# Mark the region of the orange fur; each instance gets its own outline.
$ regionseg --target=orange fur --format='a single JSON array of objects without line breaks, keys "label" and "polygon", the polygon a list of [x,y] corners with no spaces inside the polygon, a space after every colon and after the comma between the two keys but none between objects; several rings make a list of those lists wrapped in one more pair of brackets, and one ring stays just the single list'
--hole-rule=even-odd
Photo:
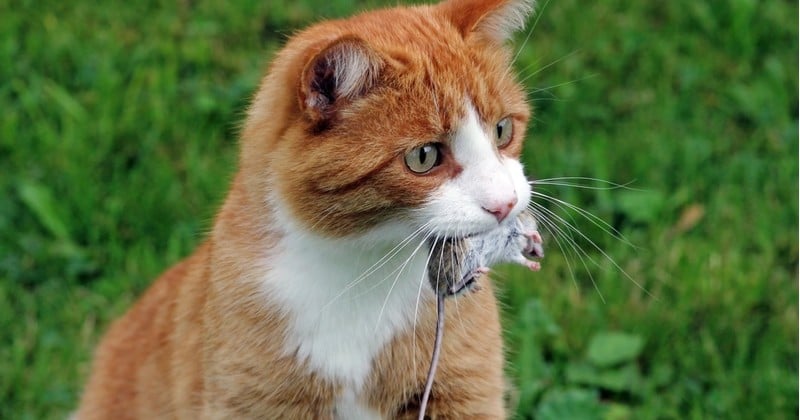
[{"label": "orange fur", "polygon": [[[285,311],[265,294],[258,281],[269,271],[269,256],[284,235],[269,203],[276,195],[304,228],[331,239],[362,233],[386,221],[401,217],[426,200],[426,193],[461,171],[457,163],[449,159],[446,147],[444,163],[425,177],[410,173],[403,164],[403,155],[414,147],[437,140],[445,143],[462,117],[466,94],[483,120],[494,121],[509,115],[514,122],[514,140],[499,153],[518,157],[529,113],[523,92],[510,72],[510,53],[490,34],[481,34],[480,20],[511,0],[451,0],[441,5],[391,9],[365,13],[346,20],[322,22],[296,35],[276,57],[251,106],[242,135],[239,170],[207,240],[192,255],[163,274],[123,317],[113,324],[97,349],[93,369],[76,416],[81,419],[177,418],[333,418],[333,405],[342,385],[314,373],[304,362],[285,354],[281,345],[289,327]],[[444,347],[428,414],[434,418],[501,418],[505,416],[502,347],[496,303],[490,282],[483,277],[480,292],[448,302],[448,312],[461,314],[461,320],[446,325]],[[363,390],[370,407],[390,418],[415,418],[434,338],[435,306],[431,300],[421,302],[415,329],[398,333],[375,359]],[[341,51],[363,60],[368,70],[356,81],[358,88],[333,101],[311,88],[310,81],[325,76],[324,60],[337,60]]]}]

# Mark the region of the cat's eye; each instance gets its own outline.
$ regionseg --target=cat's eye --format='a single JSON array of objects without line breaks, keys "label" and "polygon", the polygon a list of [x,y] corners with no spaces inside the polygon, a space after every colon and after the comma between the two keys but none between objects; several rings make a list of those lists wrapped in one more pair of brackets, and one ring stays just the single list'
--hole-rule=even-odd
[{"label": "cat's eye", "polygon": [[501,148],[509,144],[513,136],[513,125],[511,120],[509,117],[505,117],[498,122],[496,126],[496,137],[495,141],[497,146]]},{"label": "cat's eye", "polygon": [[426,173],[441,163],[441,150],[437,144],[430,143],[415,148],[406,154],[404,158],[405,163],[409,170],[417,174],[422,174]]}]

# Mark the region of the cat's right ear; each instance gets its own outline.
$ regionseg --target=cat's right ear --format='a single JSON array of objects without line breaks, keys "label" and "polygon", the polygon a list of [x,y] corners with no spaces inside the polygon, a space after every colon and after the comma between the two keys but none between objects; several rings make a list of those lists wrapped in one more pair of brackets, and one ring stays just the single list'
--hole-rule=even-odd
[{"label": "cat's right ear", "polygon": [[535,0],[446,0],[438,6],[462,34],[465,38],[473,34],[477,34],[497,43],[502,43],[510,39],[513,33],[523,28],[528,17],[534,9]]},{"label": "cat's right ear", "polygon": [[342,107],[364,95],[376,84],[384,61],[363,41],[357,37],[347,36],[329,43],[316,51],[306,63],[300,81],[298,96],[300,106],[313,123],[323,125],[331,121]]}]

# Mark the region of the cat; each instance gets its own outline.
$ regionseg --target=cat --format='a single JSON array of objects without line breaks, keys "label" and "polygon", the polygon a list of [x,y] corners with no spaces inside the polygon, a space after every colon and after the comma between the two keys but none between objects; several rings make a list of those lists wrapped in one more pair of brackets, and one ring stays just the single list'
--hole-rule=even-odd
[{"label": "cat", "polygon": [[[426,275],[430,238],[464,237],[490,231],[524,211],[532,194],[519,159],[530,111],[524,91],[511,70],[512,53],[506,44],[533,9],[532,0],[448,0],[438,4],[369,11],[347,19],[324,21],[294,35],[275,57],[250,106],[242,129],[238,170],[208,237],[191,255],[165,272],[124,316],[112,324],[96,350],[92,370],[76,415],[78,419],[234,418],[303,419],[416,418],[434,338],[435,296]],[[503,373],[503,346],[496,299],[489,278],[482,276],[476,292],[448,300],[447,307],[457,318],[446,327],[441,359],[427,413],[432,418],[505,418],[507,385]]]}]

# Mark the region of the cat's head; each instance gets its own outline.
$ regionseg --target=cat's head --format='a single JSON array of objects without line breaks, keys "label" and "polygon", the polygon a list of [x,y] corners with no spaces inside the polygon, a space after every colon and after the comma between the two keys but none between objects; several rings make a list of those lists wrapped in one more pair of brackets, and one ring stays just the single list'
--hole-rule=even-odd
[{"label": "cat's head", "polygon": [[373,11],[345,20],[322,22],[294,36],[277,56],[250,109],[243,133],[241,164],[248,192],[269,203],[303,229],[331,237],[358,235],[386,225],[400,226],[402,230],[415,230],[427,223],[426,230],[442,235],[461,236],[490,230],[525,209],[531,192],[518,159],[530,113],[522,87],[517,82],[511,68],[512,53],[506,43],[513,32],[523,26],[533,0],[452,0],[436,5]]}]

